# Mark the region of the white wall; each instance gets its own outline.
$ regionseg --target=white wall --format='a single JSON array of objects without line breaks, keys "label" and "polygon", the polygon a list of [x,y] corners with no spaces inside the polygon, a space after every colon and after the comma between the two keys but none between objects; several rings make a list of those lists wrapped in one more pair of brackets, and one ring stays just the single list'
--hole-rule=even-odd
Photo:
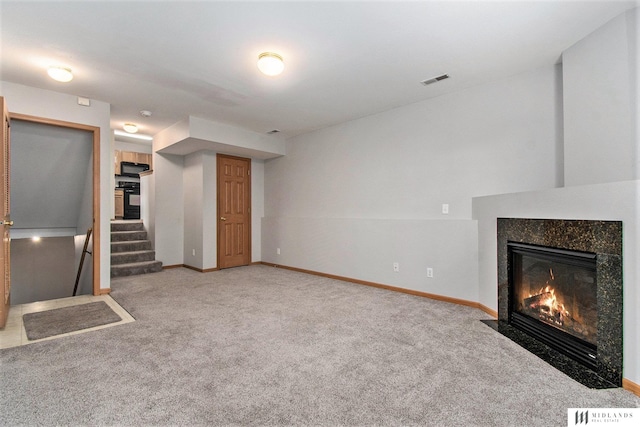
[{"label": "white wall", "polygon": [[204,152],[202,155],[203,177],[203,190],[202,215],[203,221],[202,228],[203,248],[202,246],[203,268],[205,270],[217,267],[217,165],[216,154],[212,152]]},{"label": "white wall", "polygon": [[155,205],[155,175],[153,173],[142,176],[140,179],[141,191],[141,200],[140,215],[144,225],[144,227],[147,232],[148,239],[152,242],[152,247],[155,248],[155,220],[156,216],[155,214],[156,210]]},{"label": "white wall", "polygon": [[184,261],[184,197],[183,172],[184,158],[181,156],[153,153],[154,173],[154,183],[155,203],[154,240],[156,255],[156,259],[162,262],[164,266],[182,265]]},{"label": "white wall", "polygon": [[[37,242],[33,242],[30,238],[12,239],[11,256],[11,272],[12,276],[11,291],[11,304],[15,305],[60,298],[72,297],[77,270],[73,235],[64,237],[46,237]],[[92,293],[91,285],[84,293]],[[79,294],[82,293],[83,288],[79,286]],[[90,257],[87,261],[90,265]]]},{"label": "white wall", "polygon": [[[152,201],[155,205],[153,217],[149,222],[157,260],[162,261],[164,265],[186,265],[205,270],[217,268],[217,194],[216,153],[211,151],[199,151],[183,156],[162,154],[154,152],[154,167],[153,180],[149,180],[150,190],[153,194]],[[252,205],[252,262],[261,261],[261,219],[264,214],[264,162],[253,159],[252,164]],[[154,147],[166,147],[165,138],[171,138],[174,129],[170,128],[154,137]]]},{"label": "white wall", "polygon": [[269,135],[205,119],[190,116],[188,120],[189,122],[189,137],[199,140],[219,144],[218,151],[228,154],[243,157],[252,157],[252,152],[257,156],[265,156],[272,157],[276,155],[285,155],[284,142],[279,138]]},{"label": "white wall", "polygon": [[[216,153],[204,151],[201,151],[184,156],[183,182],[184,190],[184,239],[183,244],[184,264],[196,268],[206,270],[217,267],[217,177],[216,170],[217,164]],[[261,260],[261,220],[264,210],[263,178],[264,174],[262,161],[252,160],[252,262]]]},{"label": "white wall", "polygon": [[81,106],[77,104],[77,97],[46,90],[39,89],[2,81],[0,85],[0,96],[4,96],[10,112],[24,114],[100,127],[100,189],[100,251],[101,255],[100,266],[100,286],[104,289],[110,287],[110,220],[113,207],[113,192],[104,190],[111,188],[112,161],[110,122],[110,105],[93,99],[90,107]]},{"label": "white wall", "polygon": [[[217,153],[239,156],[252,159],[251,182],[251,216],[252,262],[261,261],[261,219],[264,215],[264,163],[260,158],[284,154],[284,143],[277,138],[247,130],[195,117],[190,117],[156,134],[153,141],[154,165],[154,174],[160,173],[169,184],[169,188],[165,188],[156,180],[155,186],[156,204],[159,198],[166,199],[172,198],[169,194],[179,192],[185,196],[181,208],[183,213],[182,236],[170,230],[166,230],[157,223],[158,219],[166,222],[167,213],[161,212],[158,203],[155,233],[157,242],[167,241],[166,245],[156,247],[157,258],[166,264],[171,260],[169,265],[183,264],[205,270],[217,268]],[[178,169],[163,170],[163,165],[154,163],[159,155],[165,158],[183,159],[182,175],[178,177]],[[170,240],[180,245],[180,250],[169,245]],[[177,219],[176,207],[172,206],[173,216]],[[182,257],[183,261],[178,263],[178,257]],[[169,152],[180,153],[168,156]]]},{"label": "white wall", "polygon": [[184,221],[185,225],[184,230],[184,264],[201,269],[203,269],[204,262],[203,255],[203,202],[205,197],[204,190],[203,165],[203,154],[200,152],[184,156],[183,184],[184,186]]},{"label": "white wall", "polygon": [[[184,167],[183,180],[185,196],[184,200],[185,220],[184,243],[184,264],[204,270],[217,268],[217,166],[216,153],[201,151],[184,156]],[[252,160],[251,172],[252,188],[251,198],[252,202],[252,262],[261,261],[261,219],[264,214],[264,163],[259,160]]]},{"label": "white wall", "polygon": [[31,236],[30,229],[51,229],[53,233],[63,229],[72,230],[71,235],[85,232],[92,223],[93,212],[92,170],[93,136],[92,132],[18,120],[13,120],[11,124],[11,192],[11,213],[15,223],[12,232],[12,236]]},{"label": "white wall", "polygon": [[135,143],[126,141],[114,140],[114,149],[116,150],[133,152],[146,153],[152,153],[152,144],[149,142]]},{"label": "white wall", "polygon": [[558,179],[556,168],[556,122],[559,116],[556,83],[561,77],[559,67],[548,67],[508,79],[414,104],[339,125],[289,140],[286,156],[266,161],[266,216],[422,219],[442,219],[441,204],[448,203],[451,209],[448,218],[471,218],[471,196],[556,187]]},{"label": "white wall", "polygon": [[251,187],[252,191],[251,200],[251,210],[252,250],[252,262],[259,262],[263,260],[262,253],[262,219],[265,214],[265,203],[264,182],[265,166],[263,160],[252,159],[251,166]]},{"label": "white wall", "polygon": [[[471,301],[478,301],[477,286],[477,229],[475,220],[404,220],[388,219],[265,217],[262,222],[263,234],[263,260],[267,262],[382,284]],[[433,268],[435,275],[431,278],[427,277],[427,267]],[[399,272],[393,272],[393,262],[399,263]],[[279,247],[280,255],[276,254]]]},{"label": "white wall", "polygon": [[[269,262],[474,301],[478,300],[477,277],[477,228],[471,217],[473,196],[554,187],[561,182],[561,169],[557,165],[559,146],[557,127],[561,119],[559,83],[561,68],[550,66],[504,80],[447,95],[339,125],[292,139],[287,144],[287,156],[265,162],[265,218],[263,222],[262,260]],[[450,215],[441,214],[442,203],[449,203]],[[434,278],[426,279],[426,267],[434,267]],[[392,262],[400,262],[400,273],[393,273]],[[282,255],[275,255],[279,246]]]},{"label": "white wall", "polygon": [[565,175],[565,185],[578,185],[639,179],[636,139],[636,127],[638,118],[636,114],[637,45],[636,10],[622,14],[563,52],[564,83]]}]

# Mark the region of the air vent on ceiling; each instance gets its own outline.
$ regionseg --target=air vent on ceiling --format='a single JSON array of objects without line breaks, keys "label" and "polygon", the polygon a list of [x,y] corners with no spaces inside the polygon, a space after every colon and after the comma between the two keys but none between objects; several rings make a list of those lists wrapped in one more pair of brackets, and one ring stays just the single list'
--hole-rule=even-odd
[{"label": "air vent on ceiling", "polygon": [[425,80],[421,82],[421,84],[426,86],[427,85],[435,83],[448,78],[451,77],[447,74],[445,74]]},{"label": "air vent on ceiling", "polygon": [[268,131],[267,134],[275,134],[280,132],[281,131],[277,129],[273,129],[275,130]]}]

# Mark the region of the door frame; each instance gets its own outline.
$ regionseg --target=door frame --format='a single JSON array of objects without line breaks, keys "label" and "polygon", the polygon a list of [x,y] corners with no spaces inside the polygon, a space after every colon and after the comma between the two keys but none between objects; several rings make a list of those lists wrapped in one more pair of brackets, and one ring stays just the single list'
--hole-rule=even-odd
[{"label": "door frame", "polygon": [[93,163],[92,161],[93,169],[93,225],[93,233],[92,263],[93,269],[93,296],[101,295],[100,278],[100,195],[100,127],[58,120],[10,112],[9,116],[11,120],[19,120],[77,130],[84,130],[92,133],[93,147]]},{"label": "door frame", "polygon": [[10,119],[6,102],[4,97],[0,96],[0,105],[2,108],[2,120],[3,120],[1,136],[3,140],[0,154],[3,170],[2,174],[3,200],[3,208],[0,212],[0,219],[3,223],[0,228],[2,236],[2,246],[0,250],[2,254],[1,265],[2,271],[0,291],[0,295],[2,299],[0,302],[0,328],[4,328],[6,325],[10,308],[11,274],[10,252],[11,246],[10,230],[12,223],[7,223],[4,221],[11,221],[10,202],[10,128]]},{"label": "door frame", "polygon": [[216,155],[216,225],[217,223],[216,232],[216,269],[222,269],[221,264],[222,255],[221,234],[221,212],[220,205],[221,201],[220,192],[220,186],[221,182],[220,177],[220,164],[222,158],[237,160],[247,161],[249,174],[248,177],[248,186],[247,191],[249,215],[248,226],[248,255],[249,261],[247,265],[251,264],[252,256],[252,214],[251,209],[252,207],[251,172],[252,159],[248,158],[218,153]]}]

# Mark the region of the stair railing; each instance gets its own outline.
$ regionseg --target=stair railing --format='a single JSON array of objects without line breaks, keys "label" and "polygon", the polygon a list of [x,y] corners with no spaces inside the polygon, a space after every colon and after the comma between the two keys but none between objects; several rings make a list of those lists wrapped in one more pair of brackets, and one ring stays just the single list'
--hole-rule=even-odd
[{"label": "stair railing", "polygon": [[92,232],[92,228],[89,228],[87,232],[82,253],[80,262],[77,274],[74,288],[73,292],[73,296],[76,296],[78,286],[83,266],[84,262],[85,256],[87,253],[91,255],[92,253],[87,250],[90,238]]}]

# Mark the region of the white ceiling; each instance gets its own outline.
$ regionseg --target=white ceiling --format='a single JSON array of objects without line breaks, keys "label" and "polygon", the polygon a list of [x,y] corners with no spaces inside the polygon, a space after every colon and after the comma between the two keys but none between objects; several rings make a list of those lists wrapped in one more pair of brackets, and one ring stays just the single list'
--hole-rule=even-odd
[{"label": "white ceiling", "polygon": [[[1,80],[92,98],[111,103],[113,129],[128,121],[139,124],[141,133],[152,135],[190,115],[242,127],[262,134],[277,128],[285,138],[558,62],[561,52],[615,16],[638,5],[638,1],[537,1],[291,2],[219,2],[115,1],[17,2],[1,0]],[[285,57],[285,73],[275,78],[261,75],[255,65],[259,52],[274,51]],[[76,77],[66,85],[48,79],[45,68],[52,63],[71,67]],[[430,86],[421,86],[420,81],[448,72],[452,78]],[[152,118],[142,118],[138,112],[144,108],[153,112]]]}]

